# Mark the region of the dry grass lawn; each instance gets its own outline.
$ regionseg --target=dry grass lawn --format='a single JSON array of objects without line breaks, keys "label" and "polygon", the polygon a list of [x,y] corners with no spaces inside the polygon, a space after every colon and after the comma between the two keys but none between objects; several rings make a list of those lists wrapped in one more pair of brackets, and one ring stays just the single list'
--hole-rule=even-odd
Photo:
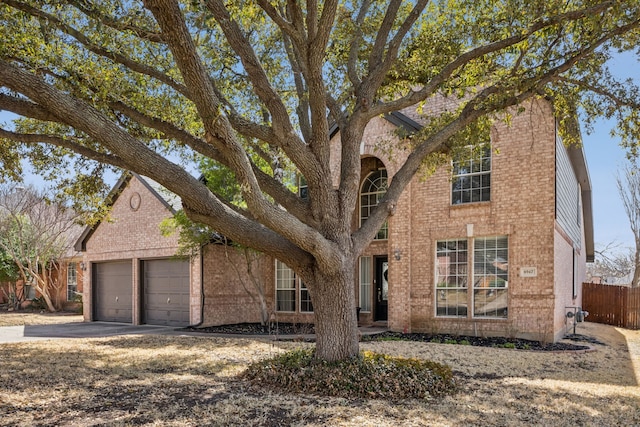
[{"label": "dry grass lawn", "polygon": [[83,316],[79,314],[61,313],[33,312],[29,311],[7,312],[0,312],[0,327],[6,326],[41,325],[55,324],[77,322],[83,322]]},{"label": "dry grass lawn", "polygon": [[579,327],[579,333],[597,338],[607,345],[595,345],[596,351],[584,353],[550,353],[505,349],[481,348],[459,345],[390,341],[362,344],[363,348],[390,354],[431,359],[449,364],[457,372],[461,390],[455,395],[428,401],[408,400],[396,405],[380,400],[356,400],[285,394],[252,389],[236,377],[251,362],[304,343],[276,343],[247,339],[175,336],[134,336],[81,340],[58,340],[0,345],[0,426],[204,426],[467,426],[471,425],[618,426],[640,425],[640,331],[630,331],[587,322]]}]

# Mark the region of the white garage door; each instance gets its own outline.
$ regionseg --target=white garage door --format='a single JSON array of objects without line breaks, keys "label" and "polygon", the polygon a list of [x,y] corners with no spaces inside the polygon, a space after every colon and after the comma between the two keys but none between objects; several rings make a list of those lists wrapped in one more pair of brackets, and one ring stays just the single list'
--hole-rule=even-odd
[{"label": "white garage door", "polygon": [[190,324],[189,309],[190,281],[189,264],[188,260],[162,259],[143,261],[144,287],[143,303],[144,307],[144,322],[148,324],[176,326],[186,326]]}]

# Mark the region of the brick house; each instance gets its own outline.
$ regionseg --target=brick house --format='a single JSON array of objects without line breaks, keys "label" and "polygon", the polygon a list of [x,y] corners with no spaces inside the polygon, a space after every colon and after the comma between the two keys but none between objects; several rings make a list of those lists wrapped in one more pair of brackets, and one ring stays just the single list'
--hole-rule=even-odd
[{"label": "brick house", "polygon": [[[81,295],[83,290],[82,257],[78,255],[73,254],[58,261],[56,266],[51,275],[53,282],[51,290],[51,296],[54,306],[60,309],[67,310],[74,310],[79,309],[78,299]],[[15,293],[15,297],[21,300],[31,300],[40,296],[34,287],[24,284],[23,279],[16,282],[0,282],[0,304],[8,303]]]},{"label": "brick house", "polygon": [[[112,206],[109,218],[92,227],[87,227],[76,243],[76,249],[83,252],[83,266],[86,279],[83,296],[84,315],[85,321],[105,321],[144,324],[183,326],[201,324],[204,316],[208,324],[236,323],[239,318],[249,322],[260,322],[260,312],[254,306],[255,293],[248,293],[244,288],[251,290],[249,278],[241,267],[246,264],[244,256],[234,248],[221,244],[206,245],[198,256],[178,256],[179,250],[178,233],[164,236],[159,228],[162,221],[173,216],[180,205],[178,198],[153,181],[135,174],[127,173],[115,185],[110,196]],[[254,268],[260,271],[265,263],[260,258]]]},{"label": "brick house", "polygon": [[[490,141],[470,141],[470,145],[489,142],[491,148],[469,152],[469,157],[457,159],[448,167],[441,167],[426,179],[416,176],[404,191],[393,214],[360,258],[354,291],[358,302],[360,324],[381,323],[396,331],[520,337],[548,341],[557,340],[565,334],[568,310],[581,305],[587,261],[593,261],[594,251],[590,180],[582,147],[565,147],[558,135],[556,121],[550,104],[541,99],[527,103],[525,112],[514,116],[509,126],[498,121],[491,130]],[[362,221],[376,204],[406,155],[400,145],[388,150],[398,138],[398,127],[406,135],[421,129],[418,116],[412,109],[373,120],[366,129],[361,148],[361,192],[354,221]],[[276,290],[275,309],[280,318],[312,318],[308,291],[285,265],[276,261]],[[457,101],[440,97],[425,106],[424,113],[455,109]],[[338,129],[334,129],[332,159],[340,160]],[[332,175],[337,186],[340,170],[338,161],[334,161]]]},{"label": "brick house", "polygon": [[[382,323],[395,331],[434,332],[479,335],[517,336],[534,339],[555,340],[565,334],[567,307],[580,306],[587,262],[594,254],[590,183],[583,151],[579,147],[566,148],[558,136],[556,122],[550,105],[543,100],[527,103],[525,113],[514,115],[510,127],[498,121],[492,129],[490,141],[469,141],[490,144],[490,148],[473,151],[425,179],[416,176],[404,191],[395,211],[360,258],[354,288],[361,324]],[[192,260],[173,260],[178,247],[177,236],[162,237],[157,224],[176,209],[149,180],[130,174],[116,185],[111,219],[85,232],[76,248],[83,251],[90,285],[84,288],[85,319],[182,325],[189,324],[209,325],[260,321],[259,298],[247,274],[246,260],[240,252],[226,245],[208,245]],[[361,150],[361,196],[355,221],[365,220],[398,168],[404,151],[379,149],[398,139],[398,127],[409,133],[420,129],[419,117],[409,110],[373,120],[366,129]],[[271,319],[287,322],[313,322],[313,308],[309,292],[291,270],[281,262],[262,255],[251,269],[261,285]],[[334,179],[339,177],[339,129],[333,130]],[[428,105],[434,112],[453,106],[443,97]],[[179,319],[167,307],[179,299],[182,307]],[[119,307],[103,307],[105,299],[119,303]],[[182,262],[179,275],[171,265]],[[118,296],[110,289],[121,282]]]},{"label": "brick house", "polygon": [[[81,309],[79,301],[82,297],[83,287],[83,269],[84,265],[82,255],[70,247],[62,258],[49,265],[47,269],[51,283],[50,292],[50,297],[55,308],[61,310],[75,311]],[[0,282],[0,304],[4,304],[16,299],[23,302],[25,308],[30,305],[29,301],[42,296],[33,286],[20,279],[15,282]],[[82,230],[80,226],[74,226],[67,231],[66,235],[70,243],[74,242]]]}]

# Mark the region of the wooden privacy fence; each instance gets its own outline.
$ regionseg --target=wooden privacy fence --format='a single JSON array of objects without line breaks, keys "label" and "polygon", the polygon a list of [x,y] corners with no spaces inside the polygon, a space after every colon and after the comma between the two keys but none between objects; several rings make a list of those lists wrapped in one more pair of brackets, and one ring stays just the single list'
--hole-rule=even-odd
[{"label": "wooden privacy fence", "polygon": [[623,286],[583,283],[583,310],[590,312],[586,320],[593,322],[602,323],[632,329],[640,329],[640,288],[632,288]]}]

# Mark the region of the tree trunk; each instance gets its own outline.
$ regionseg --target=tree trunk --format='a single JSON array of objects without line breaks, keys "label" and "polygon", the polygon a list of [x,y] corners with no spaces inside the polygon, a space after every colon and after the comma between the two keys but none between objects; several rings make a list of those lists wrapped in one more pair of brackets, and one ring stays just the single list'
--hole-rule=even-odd
[{"label": "tree trunk", "polygon": [[35,276],[36,278],[34,284],[36,291],[40,293],[44,300],[47,306],[47,310],[52,313],[57,311],[54,305],[50,295],[51,287],[51,283],[48,277],[47,273],[43,273],[43,276]]},{"label": "tree trunk", "polygon": [[52,313],[57,311],[55,307],[49,294],[49,290],[47,289],[42,288],[38,286],[36,286],[36,290],[40,293],[44,300],[47,306],[47,310]]},{"label": "tree trunk", "polygon": [[336,275],[326,275],[317,270],[312,283],[307,283],[311,293],[315,317],[316,347],[316,357],[323,360],[334,361],[357,356],[359,352],[359,343],[354,285],[354,265],[347,263]]},{"label": "tree trunk", "polygon": [[640,287],[640,243],[639,241],[636,245],[635,262],[634,268],[634,273],[631,285],[632,288],[635,288]]}]

